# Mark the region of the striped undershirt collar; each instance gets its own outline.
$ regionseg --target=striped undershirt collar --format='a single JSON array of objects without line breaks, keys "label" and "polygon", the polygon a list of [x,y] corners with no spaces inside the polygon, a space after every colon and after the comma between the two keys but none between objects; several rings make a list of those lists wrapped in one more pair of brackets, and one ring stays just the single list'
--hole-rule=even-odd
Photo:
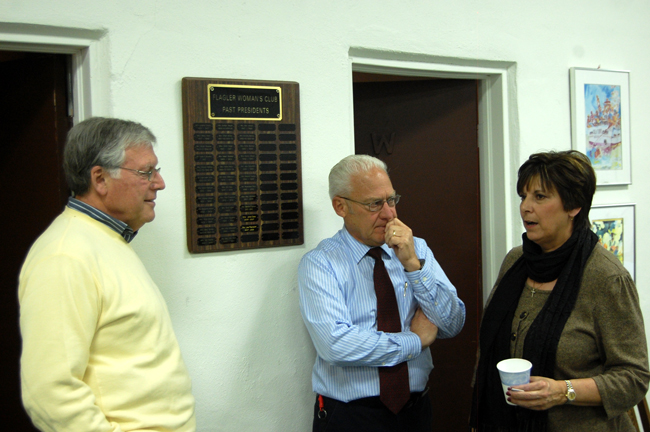
[{"label": "striped undershirt collar", "polygon": [[72,197],[70,197],[66,206],[80,212],[104,224],[119,234],[129,243],[131,242],[137,233],[125,223],[101,211],[90,205]]}]

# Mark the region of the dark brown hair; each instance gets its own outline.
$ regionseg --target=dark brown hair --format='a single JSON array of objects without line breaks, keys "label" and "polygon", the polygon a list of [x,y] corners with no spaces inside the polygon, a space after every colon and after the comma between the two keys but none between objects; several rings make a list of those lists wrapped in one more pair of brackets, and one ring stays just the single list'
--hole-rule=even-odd
[{"label": "dark brown hair", "polygon": [[533,154],[518,170],[517,192],[521,195],[525,188],[530,187],[531,183],[538,179],[543,189],[557,192],[561,198],[565,211],[581,208],[580,212],[574,217],[574,229],[591,228],[588,216],[596,186],[596,178],[595,173],[587,156],[575,150],[558,152],[547,152]]}]

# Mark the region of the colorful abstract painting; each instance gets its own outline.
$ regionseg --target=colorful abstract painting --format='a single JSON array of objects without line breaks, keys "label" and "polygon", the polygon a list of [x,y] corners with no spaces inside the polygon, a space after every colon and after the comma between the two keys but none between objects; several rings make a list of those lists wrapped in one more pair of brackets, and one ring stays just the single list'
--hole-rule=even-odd
[{"label": "colorful abstract painting", "polygon": [[624,229],[624,222],[623,218],[614,218],[610,219],[591,220],[591,228],[593,232],[597,234],[600,244],[615,255],[619,259],[622,264],[624,264],[624,243],[623,239]]},{"label": "colorful abstract painting", "polygon": [[621,89],[620,85],[584,84],[585,114],[586,152],[595,170],[621,170],[623,166],[621,131]]}]

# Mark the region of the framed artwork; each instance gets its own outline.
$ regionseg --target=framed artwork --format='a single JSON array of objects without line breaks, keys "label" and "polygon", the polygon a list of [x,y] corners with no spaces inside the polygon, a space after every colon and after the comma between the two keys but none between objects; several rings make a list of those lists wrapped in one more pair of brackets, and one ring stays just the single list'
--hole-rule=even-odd
[{"label": "framed artwork", "polygon": [[633,279],[635,279],[635,204],[617,204],[615,205],[609,205],[593,206],[589,214],[591,224],[591,228],[598,236],[600,244],[615,255],[629,272]]},{"label": "framed artwork", "polygon": [[629,72],[596,69],[570,68],[572,147],[588,156],[596,173],[598,186],[631,184],[631,163],[629,81]]}]

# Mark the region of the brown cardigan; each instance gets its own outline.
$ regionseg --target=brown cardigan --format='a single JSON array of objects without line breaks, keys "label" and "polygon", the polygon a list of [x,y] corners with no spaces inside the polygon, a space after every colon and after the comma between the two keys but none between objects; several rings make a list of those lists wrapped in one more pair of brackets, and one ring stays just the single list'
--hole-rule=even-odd
[{"label": "brown cardigan", "polygon": [[[625,413],[645,397],[650,377],[645,331],[636,288],[628,272],[614,256],[597,244],[586,264],[576,304],[563,330],[558,347],[554,379],[594,378],[604,406],[584,407],[565,404],[551,408],[549,414],[548,431],[594,432],[603,431],[636,431]],[[510,251],[504,260],[491,297],[505,273],[523,253],[520,246]],[[513,330],[525,309],[537,307],[531,302],[524,300],[525,295],[531,297],[531,290],[524,289],[513,323]],[[519,347],[512,355],[521,358],[523,343],[511,343],[512,348]],[[517,335],[518,339],[525,338],[527,327]],[[540,310],[525,310],[535,316]]]}]

